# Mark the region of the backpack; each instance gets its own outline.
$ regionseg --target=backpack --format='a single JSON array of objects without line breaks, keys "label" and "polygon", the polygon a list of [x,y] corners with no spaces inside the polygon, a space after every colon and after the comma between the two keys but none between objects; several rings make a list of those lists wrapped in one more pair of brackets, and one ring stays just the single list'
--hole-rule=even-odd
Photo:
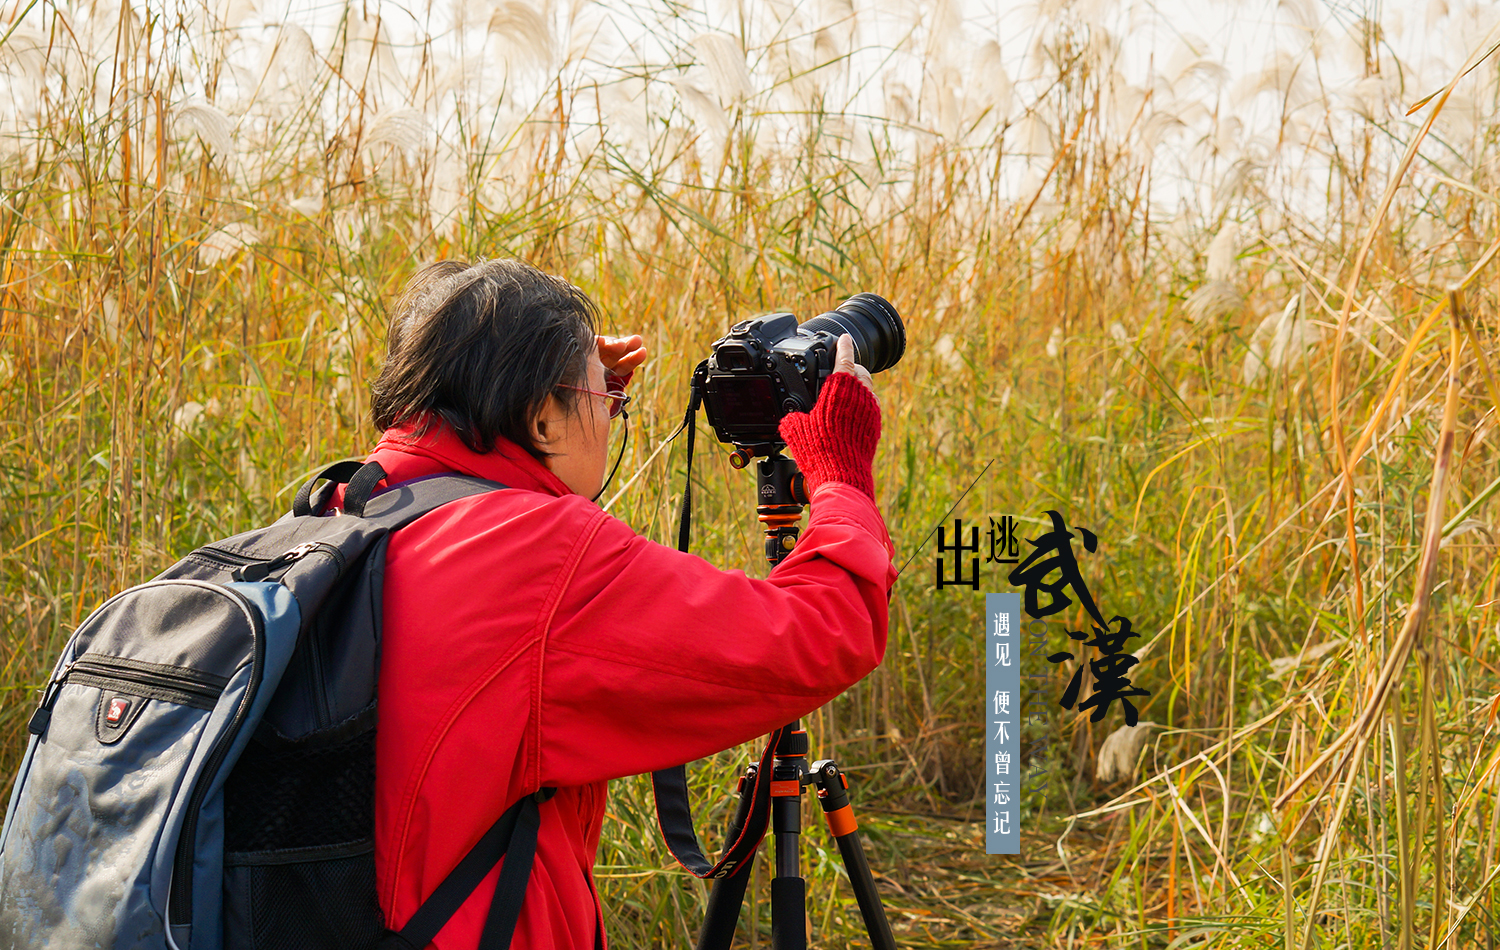
[{"label": "backpack", "polygon": [[[67,643],[29,724],[30,738],[0,833],[0,947],[136,950],[417,950],[426,946],[511,845],[480,946],[507,947],[533,863],[539,806],[555,790],[543,789],[512,804],[398,934],[387,930],[376,900],[373,850],[375,733],[383,574],[388,534],[447,502],[506,486],[452,474],[408,481],[370,498],[385,472],[377,463],[342,462],[303,485],[290,512],[274,524],[199,548],[153,580],[112,597],[85,619]],[[347,482],[343,511],[320,517],[337,483]]]}]

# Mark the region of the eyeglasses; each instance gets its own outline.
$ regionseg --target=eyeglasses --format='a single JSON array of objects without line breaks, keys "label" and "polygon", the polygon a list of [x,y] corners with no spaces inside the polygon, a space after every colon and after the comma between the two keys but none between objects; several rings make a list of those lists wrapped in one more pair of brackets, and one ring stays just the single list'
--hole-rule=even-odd
[{"label": "eyeglasses", "polygon": [[558,388],[562,388],[593,395],[604,396],[610,400],[609,405],[608,418],[612,420],[620,416],[632,398],[624,393],[623,389],[601,392],[563,384],[558,384]]}]

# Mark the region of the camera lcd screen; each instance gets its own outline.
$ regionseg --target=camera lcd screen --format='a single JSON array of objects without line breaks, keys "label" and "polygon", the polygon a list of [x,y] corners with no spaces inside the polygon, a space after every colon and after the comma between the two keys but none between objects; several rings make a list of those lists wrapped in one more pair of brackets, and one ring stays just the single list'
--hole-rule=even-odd
[{"label": "camera lcd screen", "polygon": [[719,427],[738,428],[774,426],[781,416],[770,376],[717,376],[709,381],[709,389],[712,396],[708,403],[717,409],[713,423]]}]

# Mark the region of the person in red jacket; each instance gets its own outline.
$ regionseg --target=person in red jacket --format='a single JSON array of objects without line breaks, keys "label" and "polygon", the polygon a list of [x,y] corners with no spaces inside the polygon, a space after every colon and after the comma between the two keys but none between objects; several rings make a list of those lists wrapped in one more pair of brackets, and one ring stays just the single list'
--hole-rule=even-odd
[{"label": "person in red jacket", "polygon": [[[781,433],[805,475],[811,506],[809,525],[794,551],[762,580],[648,540],[594,504],[604,480],[609,431],[631,375],[647,357],[641,339],[595,336],[595,307],[578,288],[514,260],[430,264],[413,278],[392,311],[386,364],[373,389],[373,414],[384,435],[369,458],[382,463],[391,484],[451,471],[494,480],[509,488],[452,502],[391,536],[386,564],[376,779],[377,895],[388,926],[399,929],[507,806],[545,786],[559,791],[542,805],[535,861],[511,945],[515,948],[604,948],[604,925],[593,874],[610,780],[691,761],[768,733],[830,701],[879,665],[885,648],[892,548],[874,497],[872,463],[880,429],[880,407],[847,335],[812,413],[787,416]],[[475,950],[495,888],[497,869],[482,882],[429,946],[440,950]]]}]

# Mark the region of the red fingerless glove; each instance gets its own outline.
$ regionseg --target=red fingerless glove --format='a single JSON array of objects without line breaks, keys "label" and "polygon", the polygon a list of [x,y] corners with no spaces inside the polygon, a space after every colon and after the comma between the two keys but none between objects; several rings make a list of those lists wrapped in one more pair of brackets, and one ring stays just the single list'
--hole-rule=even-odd
[{"label": "red fingerless glove", "polygon": [[810,413],[790,413],[781,420],[779,430],[803,473],[809,498],[825,482],[839,482],[853,486],[874,500],[873,461],[881,430],[880,407],[873,394],[853,375],[841,372],[832,374],[822,385],[816,404]]}]

